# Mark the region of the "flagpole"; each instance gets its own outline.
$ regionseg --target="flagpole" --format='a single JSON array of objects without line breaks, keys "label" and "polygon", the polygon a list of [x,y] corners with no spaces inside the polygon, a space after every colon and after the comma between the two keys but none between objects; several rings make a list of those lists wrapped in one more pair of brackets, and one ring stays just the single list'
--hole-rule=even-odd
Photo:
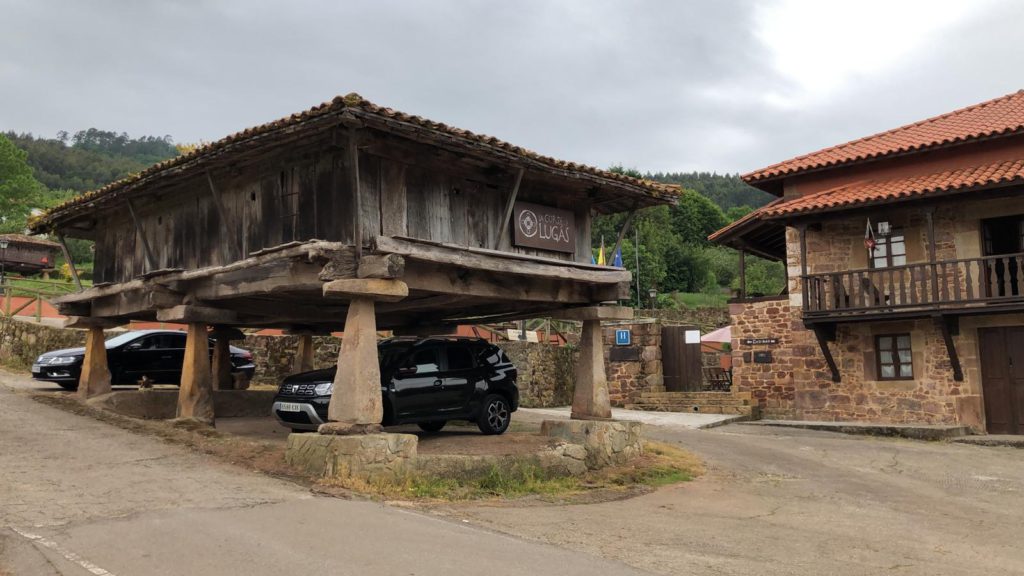
[{"label": "flagpole", "polygon": [[636,271],[636,282],[637,304],[637,309],[641,309],[640,290],[640,267],[639,250],[638,227],[634,227],[635,237],[635,249]]}]

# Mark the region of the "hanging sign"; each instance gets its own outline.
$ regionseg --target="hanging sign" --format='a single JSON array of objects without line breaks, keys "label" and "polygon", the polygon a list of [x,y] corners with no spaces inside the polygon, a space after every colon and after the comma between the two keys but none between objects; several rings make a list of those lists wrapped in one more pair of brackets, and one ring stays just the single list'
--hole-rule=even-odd
[{"label": "hanging sign", "polygon": [[513,215],[513,245],[567,253],[576,253],[576,233],[574,215],[571,211],[524,202],[516,202]]}]

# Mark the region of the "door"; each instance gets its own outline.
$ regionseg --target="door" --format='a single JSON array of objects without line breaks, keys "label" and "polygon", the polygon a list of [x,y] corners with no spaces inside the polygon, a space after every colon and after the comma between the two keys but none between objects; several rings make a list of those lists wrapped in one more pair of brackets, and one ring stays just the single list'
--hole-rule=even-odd
[{"label": "door", "polygon": [[983,394],[988,432],[992,434],[1024,434],[1024,326],[1012,327],[979,329],[979,344],[981,360]]},{"label": "door", "polygon": [[410,356],[397,371],[393,379],[394,384],[395,412],[399,418],[417,417],[433,410],[436,396],[442,391],[440,356],[440,348],[435,345],[414,350]]},{"label": "door", "polygon": [[[702,370],[700,346],[699,339],[700,333],[698,328],[694,326],[665,326],[662,330],[662,355],[664,384],[667,391],[700,391],[702,387]],[[687,343],[687,335],[692,342]]]},{"label": "door", "polygon": [[158,380],[162,383],[175,384],[180,384],[181,374],[183,367],[185,349],[187,337],[184,333],[159,334],[156,348],[159,353],[158,358],[159,363],[157,367],[160,373]]},{"label": "door", "polygon": [[473,354],[469,347],[464,344],[453,344],[446,347],[446,358],[447,362],[445,366],[442,390],[438,397],[437,404],[439,410],[448,413],[454,414],[468,412],[467,408],[473,391],[479,378],[479,371],[474,362]]},{"label": "door", "polygon": [[146,335],[124,345],[121,349],[117,363],[120,369],[121,376],[118,381],[125,384],[135,384],[144,376],[157,382],[162,382],[161,377],[166,369],[161,366],[161,352],[158,348],[159,342],[159,335]]},{"label": "door", "polygon": [[1024,252],[1024,216],[1011,216],[982,220],[983,256],[1000,256],[1000,258],[986,260],[984,272],[984,295],[993,298],[999,297],[1020,296],[1024,287],[1020,283],[1022,259],[1020,254]]}]

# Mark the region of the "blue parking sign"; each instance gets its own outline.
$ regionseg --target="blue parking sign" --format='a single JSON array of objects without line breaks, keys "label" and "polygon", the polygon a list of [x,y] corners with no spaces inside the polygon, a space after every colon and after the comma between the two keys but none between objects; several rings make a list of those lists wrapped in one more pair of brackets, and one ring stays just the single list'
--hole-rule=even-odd
[{"label": "blue parking sign", "polygon": [[626,346],[631,345],[631,331],[628,329],[617,329],[615,332],[615,341],[616,345],[622,346]]}]

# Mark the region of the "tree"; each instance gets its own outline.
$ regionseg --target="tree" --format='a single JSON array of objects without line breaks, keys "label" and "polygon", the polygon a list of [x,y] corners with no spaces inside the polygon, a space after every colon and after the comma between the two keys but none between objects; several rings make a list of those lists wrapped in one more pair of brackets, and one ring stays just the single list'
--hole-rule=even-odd
[{"label": "tree", "polygon": [[18,148],[5,136],[0,135],[0,232],[23,232],[27,224],[27,219],[33,209],[45,207],[47,201],[46,189],[33,176],[33,171],[26,161],[27,154]]}]

